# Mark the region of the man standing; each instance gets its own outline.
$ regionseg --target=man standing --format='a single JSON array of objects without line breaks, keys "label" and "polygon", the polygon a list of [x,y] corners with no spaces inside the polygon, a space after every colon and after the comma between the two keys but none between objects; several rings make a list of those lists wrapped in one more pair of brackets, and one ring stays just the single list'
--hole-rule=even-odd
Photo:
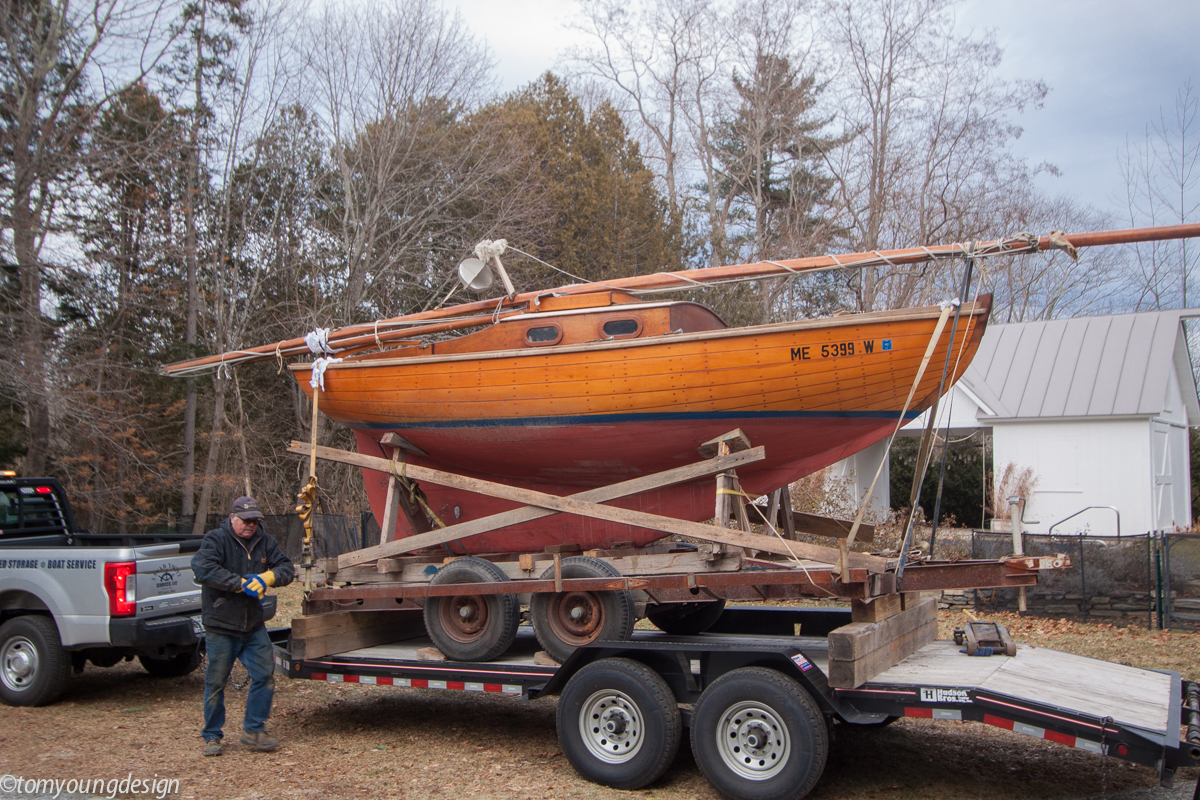
[{"label": "man standing", "polygon": [[224,690],[235,660],[242,660],[251,681],[247,697],[241,742],[259,751],[271,751],[279,742],[267,736],[264,726],[272,704],[274,685],[274,666],[272,648],[265,626],[261,601],[268,586],[286,586],[294,577],[294,566],[274,540],[262,531],[263,515],[254,497],[240,497],[232,504],[229,518],[218,528],[208,532],[190,563],[195,579],[202,587],[202,618],[206,634],[207,663],[203,703],[205,756],[221,756],[225,717]]}]

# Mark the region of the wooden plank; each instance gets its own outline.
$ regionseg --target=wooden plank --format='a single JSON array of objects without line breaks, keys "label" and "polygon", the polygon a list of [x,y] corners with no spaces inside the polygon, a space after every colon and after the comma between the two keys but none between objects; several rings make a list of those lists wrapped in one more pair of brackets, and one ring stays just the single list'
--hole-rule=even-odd
[{"label": "wooden plank", "polygon": [[909,633],[905,634],[862,657],[851,661],[830,659],[829,666],[829,686],[836,688],[856,688],[889,669],[936,638],[937,626],[936,620],[924,624]]},{"label": "wooden plank", "polygon": [[[552,515],[559,511],[536,507],[525,507],[446,527],[430,533],[407,537],[401,540],[407,547],[395,549],[396,542],[388,543],[392,549],[382,553],[376,548],[369,548],[339,557],[339,565],[347,566],[457,540],[503,527]],[[744,452],[614,484],[577,494],[575,498],[597,502],[605,502],[649,490],[700,478],[734,467],[759,461],[765,458],[765,448],[759,447]],[[385,460],[348,453],[331,448],[322,448],[331,453],[355,457],[352,461],[318,453],[320,457],[375,469],[379,466],[357,460],[366,459],[387,464]],[[309,445],[304,442],[293,442],[288,451],[307,453]],[[422,468],[410,467],[411,473],[426,472]],[[354,560],[346,559],[347,555],[355,556]]]},{"label": "wooden plank", "polygon": [[[709,525],[582,501],[576,496],[562,497],[412,465],[408,471],[413,478],[548,509],[635,526],[782,555],[791,555],[824,563],[835,563],[840,555],[836,549],[799,542],[786,543],[775,537],[721,529]],[[339,556],[339,569],[412,550],[415,540],[425,537],[415,536]],[[373,469],[387,468],[388,460],[321,446],[316,448],[319,458]],[[879,573],[886,572],[887,562],[884,558],[851,552],[849,566]],[[308,454],[312,448],[308,442],[292,441],[288,452]],[[424,535],[445,537],[455,526]],[[440,541],[449,541],[463,537],[453,534]],[[603,488],[611,490],[619,484]],[[583,494],[597,493],[598,489]]]},{"label": "wooden plank", "polygon": [[900,595],[884,595],[874,598],[869,602],[856,599],[852,600],[852,621],[856,622],[873,623],[881,622],[902,612],[902,601]]},{"label": "wooden plank", "polygon": [[938,613],[936,600],[930,598],[881,622],[854,622],[836,629],[828,634],[829,658],[836,660],[855,660],[861,658],[900,637],[932,621],[936,622]]},{"label": "wooden plank", "polygon": [[[426,455],[395,433],[389,432],[381,436],[381,445],[393,447],[392,466],[389,476],[388,491],[385,502],[385,520],[390,520],[390,525],[386,527],[381,526],[381,544],[394,539],[397,510],[402,511],[414,533],[419,534],[429,532],[433,527],[423,511],[415,507],[396,476],[396,462],[402,459],[402,450],[412,450],[422,455]],[[391,505],[394,497],[396,505]]]},{"label": "wooden plank", "polygon": [[[611,557],[604,558],[625,577],[637,577],[654,575],[736,571],[741,565],[742,559],[735,553],[729,552],[714,559],[708,552],[688,552],[684,553]],[[428,583],[435,572],[430,570],[431,563],[425,560],[381,559],[374,564],[358,565],[345,568],[337,574],[338,582],[357,584],[402,583]],[[554,561],[549,554],[522,554],[517,561],[493,561],[511,581],[540,576]],[[804,565],[809,569],[820,568],[816,563]]]},{"label": "wooden plank", "polygon": [[[801,533],[837,538],[847,538],[853,523],[850,521],[800,512],[793,512],[796,530]],[[874,542],[875,526],[863,523],[860,527],[856,535],[856,541],[863,542]]]},{"label": "wooden plank", "polygon": [[309,659],[418,636],[424,631],[423,614],[420,610],[390,610],[386,611],[344,611],[312,616],[299,616],[292,619],[291,655],[295,659]]},{"label": "wooden plank", "polygon": [[397,466],[402,452],[399,447],[394,447],[391,461],[391,473],[388,478],[388,484],[384,508],[383,519],[379,521],[380,525],[380,538],[379,543],[383,544],[393,539],[398,519],[399,505],[402,492],[399,480]]}]

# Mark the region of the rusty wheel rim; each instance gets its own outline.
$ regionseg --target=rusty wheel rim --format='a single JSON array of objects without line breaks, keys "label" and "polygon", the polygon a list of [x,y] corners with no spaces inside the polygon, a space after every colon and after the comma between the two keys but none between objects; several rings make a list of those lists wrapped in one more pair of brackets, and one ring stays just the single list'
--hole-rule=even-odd
[{"label": "rusty wheel rim", "polygon": [[458,595],[443,599],[439,606],[438,615],[443,631],[454,640],[461,643],[474,642],[483,636],[488,627],[489,617],[487,598],[475,595]]},{"label": "rusty wheel rim", "polygon": [[552,630],[560,640],[570,645],[577,646],[589,643],[597,639],[604,625],[604,608],[600,599],[594,592],[565,592],[554,596],[551,602],[549,620]]}]

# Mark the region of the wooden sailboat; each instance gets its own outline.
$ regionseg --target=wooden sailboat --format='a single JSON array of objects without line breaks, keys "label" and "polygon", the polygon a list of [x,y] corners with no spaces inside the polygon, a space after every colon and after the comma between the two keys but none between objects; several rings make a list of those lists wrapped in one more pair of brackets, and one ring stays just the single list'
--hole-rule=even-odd
[{"label": "wooden sailboat", "polygon": [[[776,489],[876,442],[894,429],[941,312],[937,307],[730,329],[706,307],[688,302],[637,303],[631,296],[610,292],[570,298],[545,298],[536,312],[509,317],[481,331],[449,341],[350,358],[326,367],[320,409],[355,430],[359,452],[389,458],[392,452],[378,441],[389,432],[404,438],[411,463],[561,495],[694,463],[700,444],[737,427],[754,443],[767,445],[767,460],[738,471],[743,489],[754,496]],[[548,544],[573,543],[590,550],[626,540],[640,546],[662,536],[659,531],[561,515],[462,540],[456,552],[538,551]],[[615,502],[626,507],[694,521],[713,517],[714,477]],[[509,510],[516,504],[445,487],[425,486],[430,507],[442,520],[464,521]],[[955,380],[971,361],[986,325],[989,297],[965,307],[953,355]],[[914,417],[933,403],[942,374],[939,369],[925,372],[906,417]],[[388,476],[365,470],[366,489],[373,509],[383,509]],[[943,326],[933,358],[939,366],[947,357],[952,329]],[[291,366],[300,383],[311,395],[309,363]]]}]

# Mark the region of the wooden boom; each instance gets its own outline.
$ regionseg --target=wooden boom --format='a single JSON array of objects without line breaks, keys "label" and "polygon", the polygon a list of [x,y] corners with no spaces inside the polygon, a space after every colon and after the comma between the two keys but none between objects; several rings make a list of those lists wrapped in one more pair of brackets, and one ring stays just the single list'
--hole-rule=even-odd
[{"label": "wooden boom", "polygon": [[[616,290],[634,293],[683,290],[701,285],[789,276],[800,273],[864,267],[883,264],[910,265],[944,258],[1009,256],[1070,247],[1076,248],[1200,237],[1200,224],[1066,234],[1055,232],[1041,238],[1030,235],[969,244],[963,243],[769,261],[650,274],[521,293],[512,298],[482,300],[334,330],[328,335],[329,344],[341,350],[353,350],[419,335],[484,326],[501,316],[526,311],[539,296],[581,294]],[[296,338],[167,365],[161,371],[169,376],[185,376],[220,367],[309,353],[304,338]]]}]

